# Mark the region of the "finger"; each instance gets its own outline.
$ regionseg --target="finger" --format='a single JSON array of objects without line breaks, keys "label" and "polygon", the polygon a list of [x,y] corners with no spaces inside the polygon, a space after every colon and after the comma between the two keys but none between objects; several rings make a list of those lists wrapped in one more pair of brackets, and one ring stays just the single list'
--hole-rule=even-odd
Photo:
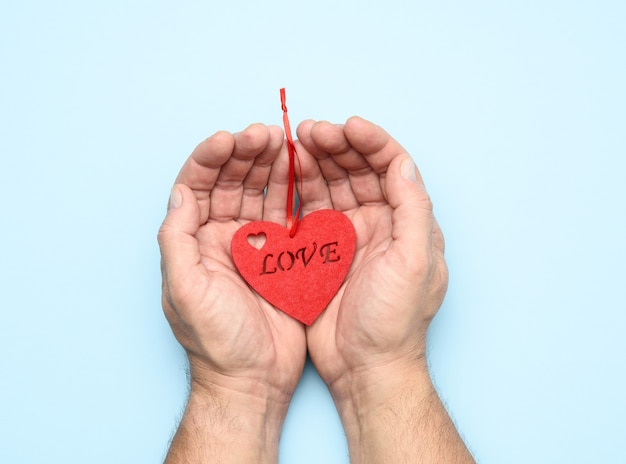
[{"label": "finger", "polygon": [[263,208],[263,220],[273,222],[285,226],[287,215],[286,208],[288,187],[289,169],[289,158],[286,143],[283,143],[279,153],[272,165],[267,185]]},{"label": "finger", "polygon": [[401,154],[393,159],[389,165],[385,181],[385,191],[389,204],[393,208],[392,219],[392,236],[393,242],[390,252],[391,259],[399,261],[403,267],[409,270],[420,271],[419,266],[423,260],[415,260],[416,256],[428,257],[432,256],[433,246],[433,232],[435,225],[432,209],[432,204],[415,164],[408,154]]},{"label": "finger", "polygon": [[220,222],[224,222],[239,218],[244,188],[243,183],[254,163],[254,159],[265,150],[270,140],[270,133],[269,128],[262,124],[253,124],[241,132],[234,134],[234,146],[231,156],[222,166],[211,193],[209,220]]},{"label": "finger", "polygon": [[263,152],[254,158],[254,162],[247,175],[243,183],[243,193],[239,215],[240,219],[251,221],[261,220],[263,215],[263,209],[265,192],[269,179],[272,164],[280,152],[284,142],[283,133],[282,129],[277,126],[269,126],[269,141]]},{"label": "finger", "polygon": [[[359,203],[351,187],[347,170],[338,164],[328,152],[323,150],[314,142],[311,134],[311,130],[316,123],[310,120],[302,122],[298,127],[297,132],[299,141],[304,150],[316,159],[322,176],[326,182],[333,208],[339,211],[347,211],[358,207]],[[319,135],[323,138],[323,133]]]},{"label": "finger", "polygon": [[366,120],[359,117],[353,117],[348,120],[344,126],[344,133],[351,146],[361,154],[376,173],[381,174],[386,172],[391,161],[399,154],[406,153],[405,149],[382,128]]},{"label": "finger", "polygon": [[315,211],[323,209],[333,209],[333,205],[327,183],[322,174],[318,163],[315,157],[310,154],[301,143],[296,142],[297,162],[300,169],[296,168],[296,184],[302,205],[302,212],[303,216]]},{"label": "finger", "polygon": [[199,211],[200,223],[206,222],[209,216],[210,202],[210,194],[218,178],[222,165],[227,162],[233,151],[235,141],[231,133],[221,131],[216,133],[199,144],[194,150],[182,168],[177,177],[175,183],[187,185],[194,192],[199,204]]},{"label": "finger", "polygon": [[[346,171],[349,184],[355,198],[359,205],[381,204],[385,201],[379,181],[379,176],[368,162],[365,156],[352,146],[346,135],[344,126],[331,124],[326,122],[318,122],[311,129],[311,137],[313,142],[320,150],[329,154],[335,163]],[[361,134],[357,133],[354,138],[357,142]],[[345,182],[344,176],[341,181]],[[366,133],[364,137],[370,135]]]},{"label": "finger", "polygon": [[184,184],[176,184],[172,189],[168,211],[158,233],[158,238],[162,259],[162,269],[164,281],[168,288],[175,288],[180,289],[184,287],[184,283],[179,280],[191,275],[190,271],[196,267],[201,266],[200,262],[201,258],[197,240],[195,236],[200,226],[199,213],[199,202],[190,187]]}]

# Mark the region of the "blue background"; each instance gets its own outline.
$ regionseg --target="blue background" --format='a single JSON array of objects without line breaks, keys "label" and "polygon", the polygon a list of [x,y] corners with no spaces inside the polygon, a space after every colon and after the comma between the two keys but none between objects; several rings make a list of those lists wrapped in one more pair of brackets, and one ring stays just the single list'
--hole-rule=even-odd
[{"label": "blue background", "polygon": [[[286,86],[292,125],[308,117],[341,122],[355,113],[381,124],[408,149],[422,170],[446,238],[451,279],[447,298],[430,331],[429,358],[436,386],[476,458],[483,463],[626,463],[625,219],[626,117],[626,3],[622,1],[330,1],[303,2],[203,1],[39,1],[3,2],[0,8],[0,297],[0,462],[39,463],[154,463],[162,459],[186,398],[186,361],[160,310],[159,253],[155,238],[175,174],[196,144],[220,128],[236,132],[252,122],[281,123],[278,87]],[[282,463],[348,463],[345,439],[329,394],[309,364],[289,410],[281,444]]]}]

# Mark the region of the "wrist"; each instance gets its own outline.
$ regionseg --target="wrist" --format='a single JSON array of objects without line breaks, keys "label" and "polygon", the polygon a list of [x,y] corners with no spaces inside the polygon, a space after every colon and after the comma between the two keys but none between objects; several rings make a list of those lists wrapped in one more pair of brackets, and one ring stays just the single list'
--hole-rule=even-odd
[{"label": "wrist", "polygon": [[267,413],[274,413],[284,409],[285,415],[298,381],[288,381],[275,375],[276,369],[264,367],[233,369],[225,370],[218,367],[213,367],[197,357],[189,355],[190,381],[190,392],[202,397],[226,398],[237,403],[241,402],[243,407],[250,406],[257,410],[267,409]]},{"label": "wrist", "polygon": [[206,378],[198,379],[192,370],[190,393],[182,420],[171,445],[167,460],[168,464],[203,462],[244,463],[252,462],[265,463],[274,463],[278,461],[278,449],[280,437],[290,398],[276,393],[275,389],[249,379],[217,375],[210,381]]},{"label": "wrist", "polygon": [[349,408],[359,415],[374,411],[407,392],[411,392],[415,398],[426,398],[435,391],[429,373],[426,360],[423,355],[416,359],[398,359],[377,365],[364,367],[347,372],[328,386],[336,406],[341,410],[345,410],[346,415],[350,415]]},{"label": "wrist", "polygon": [[434,388],[427,367],[426,361],[423,356],[418,362],[401,359],[343,376],[332,385],[331,392],[346,432],[351,463],[361,464],[385,462],[462,463],[474,463],[473,458],[465,446]]},{"label": "wrist", "polygon": [[358,463],[369,462],[378,462],[374,457],[391,442],[392,435],[401,433],[399,424],[408,424],[423,411],[428,410],[433,400],[438,401],[428,370],[425,357],[410,361],[401,359],[381,365],[346,374],[336,381],[329,388],[345,430],[352,462]]},{"label": "wrist", "polygon": [[243,430],[258,437],[266,436],[269,442],[277,441],[288,409],[290,398],[283,397],[279,399],[272,389],[261,386],[252,387],[239,385],[232,387],[214,383],[198,382],[192,378],[186,411],[192,409],[196,415],[205,414],[222,417],[224,419],[234,420],[233,425],[240,423],[247,425]]}]

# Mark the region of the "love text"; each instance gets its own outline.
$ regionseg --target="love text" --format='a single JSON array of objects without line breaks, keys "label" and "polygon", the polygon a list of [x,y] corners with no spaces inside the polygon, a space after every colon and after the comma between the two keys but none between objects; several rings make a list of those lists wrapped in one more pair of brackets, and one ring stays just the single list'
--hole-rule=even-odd
[{"label": "love text", "polygon": [[300,248],[294,252],[287,250],[283,251],[276,256],[270,253],[265,256],[263,260],[263,268],[260,275],[273,274],[279,271],[289,271],[301,264],[305,269],[313,259],[318,255],[323,264],[331,263],[340,261],[341,257],[337,253],[338,241],[323,244],[317,251],[317,243],[313,242],[311,251],[308,246]]}]

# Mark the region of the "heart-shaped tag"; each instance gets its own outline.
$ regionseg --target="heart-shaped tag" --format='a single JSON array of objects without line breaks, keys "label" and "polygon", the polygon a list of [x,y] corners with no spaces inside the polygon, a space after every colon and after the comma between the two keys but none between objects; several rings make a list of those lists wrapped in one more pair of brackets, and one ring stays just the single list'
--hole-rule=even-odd
[{"label": "heart-shaped tag", "polygon": [[352,223],[343,213],[332,210],[319,210],[300,219],[295,236],[290,238],[289,229],[275,223],[264,221],[251,222],[240,228],[233,237],[231,244],[232,259],[239,272],[252,288],[270,303],[289,315],[307,325],[311,325],[326,307],[341,286],[353,260],[356,242],[356,235]]}]

